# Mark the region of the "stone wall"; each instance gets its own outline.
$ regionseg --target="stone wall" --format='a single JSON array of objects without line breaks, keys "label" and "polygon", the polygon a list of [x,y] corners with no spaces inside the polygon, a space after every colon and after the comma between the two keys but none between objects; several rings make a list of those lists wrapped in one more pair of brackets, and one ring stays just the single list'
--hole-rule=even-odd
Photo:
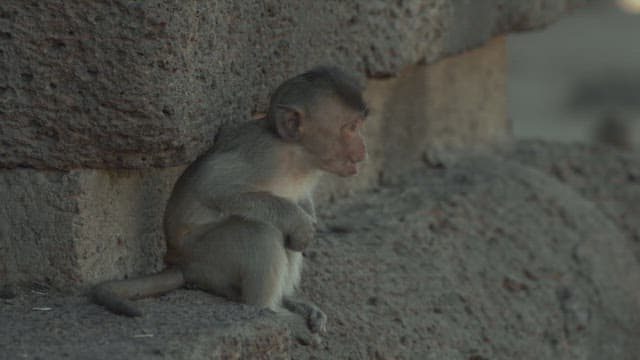
[{"label": "stone wall", "polygon": [[7,0],[0,7],[0,283],[40,282],[66,288],[158,269],[163,248],[160,219],[172,185],[182,168],[210,146],[221,123],[249,120],[252,113],[264,111],[269,92],[283,79],[319,64],[336,64],[359,74],[367,83],[366,97],[373,111],[366,129],[372,156],[360,177],[346,181],[329,179],[317,195],[322,200],[374,184],[434,155],[434,149],[452,146],[482,145],[503,139],[510,133],[505,108],[505,41],[496,35],[534,28],[548,23],[583,0],[491,1],[438,0],[408,1],[226,1],[53,1],[30,2]]},{"label": "stone wall", "polygon": [[164,243],[162,231],[162,214],[173,184],[182,167],[163,169],[131,170],[74,170],[66,171],[18,169],[0,171],[0,270],[0,283],[24,283],[33,282],[69,289],[76,285],[141,273],[159,269],[164,251]]},{"label": "stone wall", "polygon": [[386,1],[355,0],[343,1],[237,1],[223,0],[188,2],[177,0],[133,1],[37,1],[5,0],[0,6],[0,105],[2,144],[0,163],[2,167],[68,168],[141,168],[187,164],[211,144],[217,128],[222,122],[244,120],[250,113],[264,109],[270,90],[282,80],[318,64],[331,63],[373,77],[395,76],[409,65],[432,63],[445,56],[479,46],[495,35],[513,30],[523,30],[545,24],[583,0],[485,1],[456,0]]}]

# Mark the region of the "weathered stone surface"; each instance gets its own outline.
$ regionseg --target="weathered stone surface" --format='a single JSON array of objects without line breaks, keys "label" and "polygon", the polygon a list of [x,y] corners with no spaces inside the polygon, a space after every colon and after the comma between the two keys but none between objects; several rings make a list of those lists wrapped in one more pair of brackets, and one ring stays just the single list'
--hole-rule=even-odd
[{"label": "weathered stone surface", "polygon": [[26,169],[0,170],[0,283],[18,283],[33,282],[61,288],[70,288],[104,279],[117,278],[155,270],[160,266],[164,248],[164,237],[162,231],[162,216],[167,198],[181,168],[171,168],[162,170],[129,171],[121,170],[74,170],[67,172]]},{"label": "weathered stone surface", "polygon": [[[202,292],[181,290],[162,297],[138,301],[145,317],[132,319],[115,316],[81,298],[26,292],[18,288],[13,299],[0,299],[0,354],[10,358],[181,359],[234,358],[353,359],[610,359],[635,360],[640,350],[637,335],[640,330],[640,265],[631,250],[633,234],[606,209],[628,209],[624,213],[638,217],[638,207],[626,207],[639,199],[640,183],[628,171],[640,163],[638,155],[625,155],[602,148],[557,145],[552,143],[526,143],[491,154],[462,156],[437,168],[421,167],[376,188],[323,208],[318,236],[306,255],[306,269],[303,276],[302,294],[320,305],[329,317],[328,332],[320,349],[292,345],[284,325],[272,315],[242,304],[232,304]],[[523,160],[535,167],[517,163]]]},{"label": "weathered stone surface", "polygon": [[322,199],[370,187],[382,179],[396,176],[420,162],[438,157],[443,150],[454,148],[469,148],[501,142],[510,137],[510,130],[506,106],[506,78],[505,39],[501,37],[493,40],[484,46],[457,56],[449,57],[429,66],[415,66],[406,68],[395,78],[369,80],[365,97],[371,109],[364,131],[368,146],[369,158],[359,175],[354,178],[344,179],[328,176],[319,188],[317,198]]},{"label": "weathered stone surface", "polygon": [[[59,286],[68,286],[127,276],[150,271],[158,267],[164,248],[161,220],[167,198],[181,168],[162,171],[154,169],[140,170],[85,170],[60,171],[23,169],[3,170],[0,174],[0,220],[8,223],[0,228],[7,230],[0,243],[0,282],[4,277],[11,282],[50,281]],[[370,79],[365,94],[371,108],[371,115],[365,127],[370,156],[358,177],[345,179],[329,175],[324,178],[316,194],[321,206],[329,199],[341,197],[347,193],[372,187],[382,179],[391,178],[418,164],[435,149],[476,145],[498,142],[509,135],[505,105],[506,91],[505,83],[504,38],[498,38],[485,46],[431,65],[405,68],[398,78]]]},{"label": "weathered stone surface", "polygon": [[372,76],[396,75],[407,65],[433,62],[443,56],[478,46],[496,34],[538,26],[551,21],[582,0],[493,1],[433,0],[388,2],[363,0],[338,1],[203,1],[189,2],[173,0],[136,1],[71,1],[51,0],[35,2],[7,0],[0,5],[0,166],[68,169],[79,167],[119,167],[134,168],[186,164],[211,144],[221,122],[248,120],[250,112],[263,110],[270,90],[279,82],[316,64],[331,63]]},{"label": "weathered stone surface", "polygon": [[548,142],[538,141],[527,141],[516,147],[506,147],[510,157],[522,163],[540,170],[567,184],[591,201],[625,233],[629,248],[633,251],[636,260],[640,262],[640,160],[637,152],[614,151],[603,146],[559,144],[548,146]]},{"label": "weathered stone surface", "polygon": [[291,342],[286,328],[273,313],[252,307],[234,304],[201,292],[181,290],[158,299],[142,300],[138,304],[145,313],[145,317],[132,319],[114,315],[80,297],[64,297],[41,290],[35,294],[19,290],[14,298],[0,301],[0,358],[5,359],[147,359],[287,359]]},{"label": "weathered stone surface", "polygon": [[[292,358],[334,359],[339,358],[481,359],[634,359],[640,351],[637,335],[640,328],[640,264],[633,254],[630,235],[619,221],[603,211],[597,197],[590,199],[545,173],[514,162],[525,157],[536,163],[572,163],[579,152],[586,173],[597,174],[587,169],[600,167],[600,161],[618,162],[618,154],[604,149],[554,146],[551,142],[532,147],[527,144],[501,154],[465,157],[437,169],[419,169],[367,194],[360,194],[322,212],[325,226],[309,254],[302,286],[304,293],[324,309],[329,318],[327,346],[319,350],[300,347],[293,348]],[[614,193],[627,174],[627,168],[603,165],[612,172],[580,177],[581,189],[597,188]],[[636,201],[640,188],[633,182],[625,191],[630,197],[612,196],[606,200],[606,208],[628,208],[627,216],[638,218],[638,210],[625,205]],[[565,158],[560,155],[568,151],[574,154]]]}]

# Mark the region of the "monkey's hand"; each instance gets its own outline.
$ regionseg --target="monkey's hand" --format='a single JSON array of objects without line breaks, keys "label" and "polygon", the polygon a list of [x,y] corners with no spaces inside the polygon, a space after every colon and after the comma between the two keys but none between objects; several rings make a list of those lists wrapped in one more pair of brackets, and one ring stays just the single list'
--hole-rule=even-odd
[{"label": "monkey's hand", "polygon": [[290,250],[300,252],[306,249],[313,239],[315,232],[315,219],[309,215],[301,211],[300,214],[291,225],[285,234],[285,247]]}]

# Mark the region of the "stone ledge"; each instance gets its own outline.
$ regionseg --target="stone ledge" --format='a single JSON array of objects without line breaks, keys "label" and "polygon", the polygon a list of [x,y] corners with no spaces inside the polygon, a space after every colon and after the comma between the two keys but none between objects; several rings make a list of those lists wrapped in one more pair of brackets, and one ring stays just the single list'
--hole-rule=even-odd
[{"label": "stone ledge", "polygon": [[[639,154],[625,154],[602,148],[526,142],[492,153],[459,156],[437,168],[422,167],[368,192],[364,192],[322,209],[318,238],[307,254],[301,294],[317,303],[330,317],[324,344],[318,350],[290,343],[285,327],[270,315],[249,306],[230,303],[198,291],[177,291],[166,296],[138,301],[146,316],[137,320],[115,316],[81,298],[21,293],[16,299],[0,300],[0,349],[6,354],[29,357],[132,358],[170,358],[203,359],[222,354],[251,357],[338,359],[347,358],[485,359],[635,359],[640,351],[637,335],[640,330],[640,264],[633,254],[638,245],[633,239],[636,229],[626,229],[627,219],[637,219]],[[49,312],[33,309],[49,306]]]},{"label": "stone ledge", "polygon": [[51,293],[20,291],[14,299],[0,299],[0,319],[3,325],[0,329],[0,346],[2,357],[29,359],[181,359],[189,360],[206,359],[240,359],[253,358],[286,359],[291,343],[287,328],[271,313],[252,307],[233,304],[201,292],[181,290],[157,299],[144,300],[137,302],[146,315],[140,318],[127,318],[114,315],[80,297],[64,297]]},{"label": "stone ledge", "polygon": [[119,278],[134,274],[152,271],[159,268],[164,251],[164,236],[162,232],[162,215],[173,184],[183,168],[170,168],[140,171],[132,170],[73,170],[68,172],[27,169],[0,170],[0,270],[0,283],[24,283],[35,282],[49,286],[68,289],[110,278]]}]

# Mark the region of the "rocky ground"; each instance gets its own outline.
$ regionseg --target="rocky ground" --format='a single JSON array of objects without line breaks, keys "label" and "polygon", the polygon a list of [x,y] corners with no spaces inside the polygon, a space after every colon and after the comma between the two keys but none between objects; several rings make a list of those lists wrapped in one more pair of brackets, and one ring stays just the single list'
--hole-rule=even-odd
[{"label": "rocky ground", "polygon": [[296,359],[635,359],[640,350],[637,338],[640,324],[640,156],[599,147],[538,142],[521,142],[483,153],[459,154],[440,162],[431,161],[399,178],[383,179],[381,186],[320,209],[322,223],[315,244],[308,251],[301,294],[319,305],[329,316],[328,332],[319,348],[304,346],[290,340],[285,326],[272,313],[233,303],[193,290],[182,290],[163,297],[139,301],[145,316],[136,320],[114,316],[78,296],[61,296],[45,289],[6,289],[0,296],[0,358],[50,359],[67,358],[117,359],[291,358]]}]

